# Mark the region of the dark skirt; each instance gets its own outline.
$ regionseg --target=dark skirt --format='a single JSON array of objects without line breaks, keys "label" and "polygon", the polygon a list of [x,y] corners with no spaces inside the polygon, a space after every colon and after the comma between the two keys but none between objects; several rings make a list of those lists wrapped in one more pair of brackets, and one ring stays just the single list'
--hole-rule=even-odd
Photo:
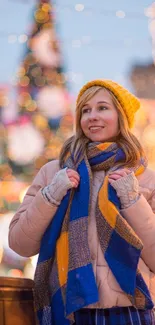
[{"label": "dark skirt", "polygon": [[114,307],[116,308],[104,309],[82,309],[76,312],[75,313],[75,325],[155,325],[155,315],[153,310],[137,310],[136,308],[132,307]]}]

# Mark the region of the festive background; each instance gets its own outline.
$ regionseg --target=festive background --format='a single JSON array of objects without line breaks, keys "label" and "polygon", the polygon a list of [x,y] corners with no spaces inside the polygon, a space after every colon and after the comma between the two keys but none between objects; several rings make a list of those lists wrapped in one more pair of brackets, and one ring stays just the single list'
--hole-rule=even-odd
[{"label": "festive background", "polygon": [[[0,5],[1,12],[0,35],[1,44],[0,63],[1,67],[0,84],[0,275],[28,277],[33,278],[35,265],[37,257],[28,258],[22,258],[8,248],[8,227],[11,219],[23,198],[34,176],[43,164],[58,157],[60,149],[63,143],[73,132],[73,126],[75,103],[75,97],[82,84],[90,79],[101,78],[110,78],[119,82],[137,95],[141,101],[141,108],[136,117],[136,125],[133,131],[141,141],[146,151],[149,161],[149,166],[155,169],[155,68],[154,64],[155,50],[155,4],[150,1],[143,1],[138,5],[133,0],[124,2],[111,0],[106,5],[100,0],[96,2],[86,0],[81,3],[72,2],[68,3],[64,1],[54,2],[46,0],[27,1],[23,0],[8,0]],[[23,18],[26,23],[24,31],[22,22]],[[13,17],[17,18],[18,22],[13,21]],[[15,25],[18,31],[12,30]],[[16,68],[12,69],[13,63]]]}]

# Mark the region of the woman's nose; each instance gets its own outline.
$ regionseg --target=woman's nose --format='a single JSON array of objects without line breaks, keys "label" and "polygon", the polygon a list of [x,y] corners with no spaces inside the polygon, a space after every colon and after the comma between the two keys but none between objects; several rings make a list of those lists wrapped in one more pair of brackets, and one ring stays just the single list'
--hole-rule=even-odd
[{"label": "woman's nose", "polygon": [[92,120],[96,120],[97,119],[97,115],[95,111],[91,111],[90,116],[89,114],[89,119]]}]

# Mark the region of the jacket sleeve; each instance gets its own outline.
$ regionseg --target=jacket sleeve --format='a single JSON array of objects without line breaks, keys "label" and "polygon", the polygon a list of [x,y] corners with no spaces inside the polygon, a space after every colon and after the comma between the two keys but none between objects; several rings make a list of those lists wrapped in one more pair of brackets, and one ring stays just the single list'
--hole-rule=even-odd
[{"label": "jacket sleeve", "polygon": [[151,195],[150,204],[149,204],[142,194],[139,199],[132,205],[126,209],[122,210],[122,214],[133,229],[142,241],[143,243],[143,249],[141,255],[142,258],[146,264],[153,273],[155,273],[155,190],[154,190]]},{"label": "jacket sleeve", "polygon": [[25,257],[29,257],[34,255],[38,253],[39,251],[41,239],[45,231],[56,212],[57,206],[48,202],[43,196],[41,192],[41,189],[46,186],[46,174],[45,176],[46,165],[41,168],[39,172],[36,176],[32,184],[28,190],[22,203],[13,218],[10,224],[9,231],[9,244],[10,248],[20,255]]}]

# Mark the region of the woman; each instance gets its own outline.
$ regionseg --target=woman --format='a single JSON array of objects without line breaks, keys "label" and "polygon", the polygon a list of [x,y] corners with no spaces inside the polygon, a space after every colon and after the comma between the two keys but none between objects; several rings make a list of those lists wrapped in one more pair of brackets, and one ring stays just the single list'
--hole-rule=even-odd
[{"label": "woman", "polygon": [[19,254],[23,256],[30,256],[40,253],[35,275],[35,302],[40,324],[55,325],[65,325],[70,324],[83,325],[106,324],[104,325],[155,324],[155,319],[153,310],[155,295],[155,218],[153,210],[155,210],[155,172],[148,169],[144,153],[139,142],[130,130],[133,124],[135,113],[140,105],[139,100],[117,83],[109,80],[96,80],[88,83],[82,88],[77,98],[76,113],[76,134],[66,142],[61,151],[59,161],[53,161],[43,166],[34,180],[10,225],[9,239],[10,247]]}]

